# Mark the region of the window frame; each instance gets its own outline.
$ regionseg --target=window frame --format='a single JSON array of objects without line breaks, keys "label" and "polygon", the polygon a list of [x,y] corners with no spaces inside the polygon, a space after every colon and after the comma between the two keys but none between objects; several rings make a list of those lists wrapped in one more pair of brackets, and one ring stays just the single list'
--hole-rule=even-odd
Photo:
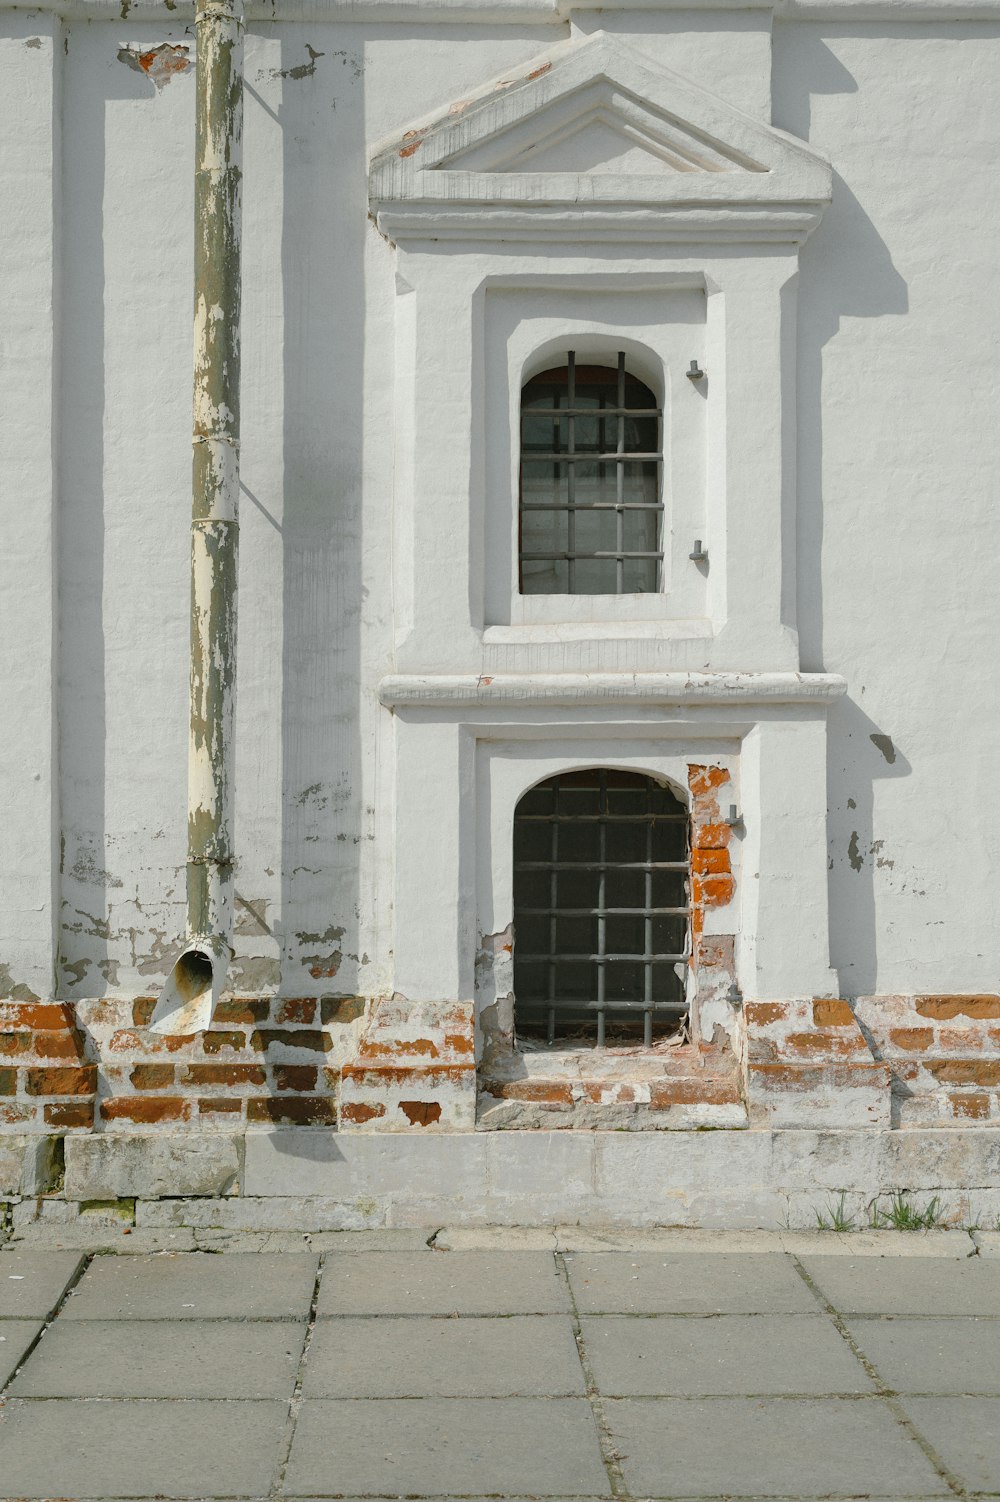
[{"label": "window frame", "polygon": [[[579,367],[574,348],[565,353],[565,365],[559,363],[526,379],[520,388],[518,434],[518,517],[517,584],[519,596],[576,598],[609,596],[613,598],[655,596],[663,594],[665,545],[664,409],[652,388],[627,367],[627,351],[617,349],[615,366],[591,362]],[[534,455],[525,443],[525,421],[546,416],[549,409],[525,407],[525,398],[534,384],[544,381],[558,389],[564,371],[566,407],[559,406],[559,391],[553,409],[553,440],[549,450]],[[525,515],[531,512],[555,516],[566,513],[566,548],[527,552],[524,545]],[[612,511],[616,519],[615,549],[586,549],[578,546],[577,520],[589,512]],[[597,500],[579,500],[577,462],[605,470],[613,467],[614,500],[610,500],[602,489]],[[615,559],[615,589],[596,591],[576,588],[577,564]],[[556,490],[550,500],[525,500],[525,466],[552,460]],[[591,409],[578,406],[578,378],[586,370],[589,384],[600,385],[594,377],[601,370],[608,371],[605,391],[615,382],[614,406]],[[525,562],[566,563],[566,588],[525,589]],[[626,547],[626,512],[654,512],[655,530],[653,551]],[[626,466],[639,464],[644,469],[653,464],[654,501],[640,501],[626,498]],[[613,419],[614,447],[599,442],[596,450],[577,448],[580,419],[589,420],[599,415],[602,436],[606,419]],[[652,588],[628,590],[625,586],[626,561],[631,559],[654,560]],[[653,449],[626,447],[628,418],[657,424]],[[648,405],[629,405],[627,385],[631,382],[649,398]],[[562,447],[561,419],[565,419],[566,447]],[[560,495],[563,470],[566,484],[565,501]],[[597,484],[607,487],[606,477],[599,475]]]}]

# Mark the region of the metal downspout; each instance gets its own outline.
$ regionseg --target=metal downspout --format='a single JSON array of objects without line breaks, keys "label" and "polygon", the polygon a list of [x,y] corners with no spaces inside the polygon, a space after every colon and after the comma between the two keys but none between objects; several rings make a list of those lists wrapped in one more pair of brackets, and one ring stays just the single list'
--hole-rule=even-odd
[{"label": "metal downspout", "polygon": [[238,539],[243,69],[244,0],[196,0],[196,120],[192,526],[191,537],[191,616],[187,887],[187,940],[152,1014],[153,1029],[185,1034],[208,1026],[230,962],[233,913],[233,736],[236,660]]}]

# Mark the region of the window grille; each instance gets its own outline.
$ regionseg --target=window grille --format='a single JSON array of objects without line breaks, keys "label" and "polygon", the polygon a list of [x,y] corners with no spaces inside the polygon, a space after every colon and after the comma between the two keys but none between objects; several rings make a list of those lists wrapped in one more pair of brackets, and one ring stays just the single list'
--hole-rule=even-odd
[{"label": "window grille", "polygon": [[684,973],[689,946],[689,850],[687,810],[669,787],[647,776],[607,768],[558,775],[528,791],[519,801],[514,817],[514,966],[515,1024],[520,1032],[541,1032],[550,1044],[558,1035],[587,1035],[603,1046],[609,1017],[618,1037],[637,1042],[640,1022],[643,1042],[649,1045],[655,1034],[674,1030],[686,1012]]},{"label": "window grille", "polygon": [[625,370],[625,352],[618,353],[617,369],[578,364],[572,351],[565,367],[546,371],[530,380],[522,390],[519,568],[521,594],[626,594],[659,591],[662,571],[662,413],[651,390]]}]

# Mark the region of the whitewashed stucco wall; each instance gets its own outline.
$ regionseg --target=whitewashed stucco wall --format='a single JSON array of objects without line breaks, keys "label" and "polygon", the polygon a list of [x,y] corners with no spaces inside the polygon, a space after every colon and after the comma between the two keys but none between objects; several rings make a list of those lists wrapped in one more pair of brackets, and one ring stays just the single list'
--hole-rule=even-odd
[{"label": "whitewashed stucco wall", "polygon": [[[829,870],[832,955],[842,994],[995,990],[995,559],[1000,549],[996,377],[1000,308],[993,289],[1000,225],[993,183],[1000,112],[1000,14],[990,19],[828,18],[656,7],[599,17],[657,59],[761,118],[808,142],[834,163],[834,202],[801,255],[797,365],[797,609],[803,669],[843,674],[849,690],[829,715]],[[118,58],[120,47],[192,42],[182,12],[83,15],[0,13],[3,149],[3,367],[4,639],[10,657],[2,756],[6,835],[0,871],[0,972],[12,987],[70,997],[148,991],[160,982],[184,925],[193,75],[180,73],[160,88]],[[251,21],[247,44],[241,591],[237,745],[238,955],[232,978],[242,988],[375,993],[392,985],[393,733],[375,688],[393,665],[392,588],[394,253],[367,218],[366,159],[371,144],[560,40],[595,29],[591,13],[481,11],[447,23],[436,10],[342,23],[317,3],[306,20]]]}]

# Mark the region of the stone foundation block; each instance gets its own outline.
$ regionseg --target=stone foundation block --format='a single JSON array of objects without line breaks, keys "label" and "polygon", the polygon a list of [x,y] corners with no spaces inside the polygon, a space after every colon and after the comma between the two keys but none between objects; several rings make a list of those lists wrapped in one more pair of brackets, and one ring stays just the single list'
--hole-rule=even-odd
[{"label": "stone foundation block", "polygon": [[80,1200],[111,1200],[189,1195],[225,1195],[239,1193],[242,1138],[217,1134],[170,1133],[155,1137],[147,1134],[106,1133],[88,1137],[66,1138],[65,1197]]}]

